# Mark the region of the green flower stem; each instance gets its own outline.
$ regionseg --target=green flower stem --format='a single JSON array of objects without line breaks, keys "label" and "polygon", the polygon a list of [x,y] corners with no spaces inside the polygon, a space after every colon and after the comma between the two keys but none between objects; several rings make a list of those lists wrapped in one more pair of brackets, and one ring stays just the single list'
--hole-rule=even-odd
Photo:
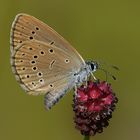
[{"label": "green flower stem", "polygon": [[84,140],[90,140],[90,136],[84,136]]}]

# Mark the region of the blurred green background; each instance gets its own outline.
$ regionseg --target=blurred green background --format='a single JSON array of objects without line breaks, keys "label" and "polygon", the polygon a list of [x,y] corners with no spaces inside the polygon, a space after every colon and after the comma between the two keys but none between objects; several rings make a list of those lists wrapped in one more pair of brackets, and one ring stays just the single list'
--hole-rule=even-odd
[{"label": "blurred green background", "polygon": [[[133,140],[131,139],[140,140],[140,91],[139,78],[140,66],[139,62],[140,58],[140,0],[120,0],[114,1],[110,0],[102,1],[86,0],[88,1],[76,0],[21,0],[23,1],[15,0],[1,0],[0,3],[0,89],[1,87],[0,96],[0,140],[77,140],[84,139],[74,127],[72,106],[71,108],[72,100],[72,92],[66,96],[50,111],[46,112],[44,108],[44,100],[43,96],[38,96],[36,97],[27,95],[20,87],[11,71],[10,60],[10,52],[9,37],[11,24],[16,14],[21,13],[27,13],[36,17],[48,24],[58,32],[74,46],[80,53],[84,59],[88,59],[101,60],[110,64],[117,65],[120,69],[119,73],[112,71],[112,73],[117,75],[117,81],[109,80],[112,84],[114,90],[117,94],[119,100],[116,111],[114,112],[108,128],[104,129],[104,133],[96,135],[90,139],[97,140]],[[104,78],[103,74],[99,74],[100,78]]]}]

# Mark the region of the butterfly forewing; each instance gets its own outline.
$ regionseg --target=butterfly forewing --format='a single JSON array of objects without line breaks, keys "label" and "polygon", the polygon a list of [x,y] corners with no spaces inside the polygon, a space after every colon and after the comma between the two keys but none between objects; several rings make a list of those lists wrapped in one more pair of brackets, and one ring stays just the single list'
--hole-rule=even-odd
[{"label": "butterfly forewing", "polygon": [[54,88],[55,84],[54,83],[61,80],[65,79],[64,82],[67,83],[69,82],[69,77],[73,77],[73,81],[74,80],[74,76],[73,76],[75,72],[80,70],[77,66],[72,56],[63,50],[52,45],[45,43],[37,41],[26,41],[20,45],[16,48],[12,58],[13,60],[13,68],[15,72],[15,74],[19,77],[20,81],[19,80],[20,83],[25,85],[28,90],[27,90],[29,93],[36,94],[39,92],[43,94],[49,91],[50,91],[50,89]]},{"label": "butterfly forewing", "polygon": [[32,16],[25,14],[18,14],[16,17],[14,22],[13,23],[11,31],[11,46],[12,46],[11,50],[15,49],[18,45],[19,44],[24,42],[25,41],[29,41],[36,40],[45,42],[49,44],[53,44],[57,47],[58,47],[62,49],[66,52],[71,54],[75,59],[76,62],[77,60],[77,64],[85,63],[83,59],[79,54],[66,40],[50,27],[46,24]]},{"label": "butterfly forewing", "polygon": [[47,25],[39,20],[29,15],[25,14],[20,14],[16,16],[16,17],[12,25],[10,41],[11,45],[11,62],[13,71],[17,79],[24,90],[26,90],[28,94],[35,95],[42,94],[46,94],[45,99],[45,104],[48,109],[59,100],[67,91],[67,90],[72,88],[75,84],[75,78],[74,74],[80,72],[81,68],[84,68],[85,62],[79,54],[66,40],[55,31]]}]

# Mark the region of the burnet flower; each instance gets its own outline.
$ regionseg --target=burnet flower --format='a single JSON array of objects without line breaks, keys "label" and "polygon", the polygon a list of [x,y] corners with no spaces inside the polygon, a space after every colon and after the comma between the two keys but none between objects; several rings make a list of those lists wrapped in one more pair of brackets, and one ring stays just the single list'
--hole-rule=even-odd
[{"label": "burnet flower", "polygon": [[76,90],[75,93],[73,102],[73,109],[75,113],[74,121],[76,125],[76,127],[83,135],[88,136],[94,135],[97,133],[101,133],[103,130],[103,128],[108,126],[109,124],[108,122],[112,115],[113,110],[114,112],[115,106],[118,100],[113,91],[112,92],[111,84],[110,84],[105,81],[98,81],[94,82],[92,81],[88,81],[87,86],[83,85]]}]

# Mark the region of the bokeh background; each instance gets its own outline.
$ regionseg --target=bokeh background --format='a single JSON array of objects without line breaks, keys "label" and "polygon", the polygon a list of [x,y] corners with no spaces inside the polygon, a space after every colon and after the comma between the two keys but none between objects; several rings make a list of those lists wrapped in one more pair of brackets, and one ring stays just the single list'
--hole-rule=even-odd
[{"label": "bokeh background", "polygon": [[[9,37],[11,24],[16,14],[21,13],[27,13],[36,17],[48,24],[58,32],[74,46],[85,59],[99,60],[116,65],[121,69],[118,73],[109,68],[112,73],[117,76],[117,81],[109,80],[112,84],[114,90],[119,98],[119,102],[111,120],[108,128],[104,129],[104,133],[96,135],[97,136],[91,138],[91,140],[133,140],[131,139],[140,140],[140,81],[140,62],[139,64],[140,56],[140,0],[116,0],[118,1],[106,0],[99,1],[89,0],[85,1],[79,0],[23,0],[1,0],[0,3],[0,140],[77,140],[84,139],[74,127],[72,106],[71,108],[72,100],[72,91],[65,96],[52,110],[46,112],[44,108],[44,100],[43,96],[36,97],[27,95],[20,87],[11,71],[10,60],[10,50]],[[99,73],[98,76],[104,80],[104,75]]]}]

